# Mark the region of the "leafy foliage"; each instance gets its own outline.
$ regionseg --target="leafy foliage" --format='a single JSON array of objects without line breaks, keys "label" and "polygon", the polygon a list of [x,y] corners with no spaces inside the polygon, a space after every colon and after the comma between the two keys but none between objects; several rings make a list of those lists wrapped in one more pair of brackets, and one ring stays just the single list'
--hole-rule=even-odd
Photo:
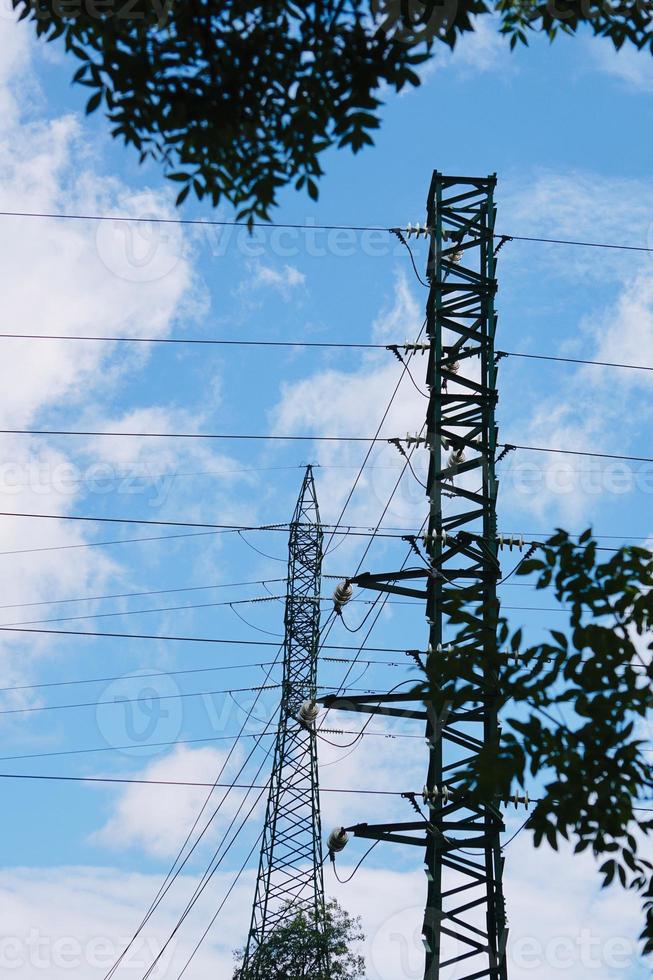
[{"label": "leafy foliage", "polygon": [[459,38],[474,29],[474,16],[498,12],[501,31],[509,35],[513,46],[535,31],[554,37],[558,29],[570,34],[586,23],[596,34],[610,37],[618,49],[627,39],[640,48],[653,45],[653,28],[646,0],[601,0],[594,8],[585,0],[393,0],[317,0],[301,4],[292,0],[222,0],[11,0],[20,17],[33,19],[38,36],[50,41],[62,37],[67,50],[81,62],[73,80],[89,88],[88,113],[104,105],[115,136],[137,149],[141,159],[161,161],[168,176],[179,185],[178,204],[192,192],[200,199],[208,197],[215,206],[224,198],[238,209],[239,217],[267,218],[281,188],[291,184],[317,199],[321,155],[330,147],[350,147],[354,153],[373,143],[372,132],[379,127],[380,91],[385,87],[396,90],[421,83],[416,69],[432,56],[436,41],[453,48]]},{"label": "leafy foliage", "polygon": [[460,790],[481,799],[507,799],[519,786],[529,790],[535,777],[542,789],[527,824],[537,847],[545,840],[556,850],[561,838],[574,842],[574,852],[589,850],[598,858],[604,887],[614,880],[642,895],[646,921],[641,937],[646,952],[653,952],[653,864],[642,855],[642,844],[653,829],[649,803],[639,802],[653,795],[653,766],[643,747],[645,726],[653,722],[651,683],[653,674],[653,554],[640,547],[624,547],[605,562],[597,561],[597,546],[588,530],[576,544],[561,530],[542,546],[541,556],[523,561],[516,574],[537,574],[537,589],[553,587],[556,597],[569,608],[569,632],[550,629],[550,639],[525,649],[521,629],[510,634],[507,621],[494,610],[484,610],[490,636],[498,628],[498,647],[489,664],[479,653],[477,621],[469,611],[467,589],[447,594],[447,603],[459,631],[447,661],[428,677],[425,693],[434,699],[438,712],[453,710],[470,697],[472,679],[482,671],[491,678],[490,691],[501,713],[503,731],[500,748],[490,748],[466,774]]},{"label": "leafy foliage", "polygon": [[[299,913],[271,933],[265,945],[260,948],[251,969],[244,970],[242,964],[244,952],[240,951],[236,954],[237,964],[233,980],[252,980],[260,978],[267,980],[354,980],[364,975],[364,959],[352,951],[353,946],[363,940],[359,919],[352,919],[333,899],[326,904],[323,928],[319,930],[304,912]],[[327,975],[321,966],[326,957],[329,966]]]}]

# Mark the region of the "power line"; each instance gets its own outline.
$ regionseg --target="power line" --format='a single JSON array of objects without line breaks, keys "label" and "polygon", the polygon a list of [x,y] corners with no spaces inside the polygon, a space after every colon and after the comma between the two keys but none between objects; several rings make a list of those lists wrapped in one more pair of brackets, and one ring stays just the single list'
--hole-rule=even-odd
[{"label": "power line", "polygon": [[255,585],[260,585],[264,586],[269,583],[275,584],[286,581],[285,577],[261,580],[253,580],[234,583],[221,583],[210,585],[151,590],[137,592],[78,597],[63,599],[54,599],[17,603],[1,604],[0,609],[20,608],[84,602],[98,601],[179,593],[197,591],[206,591],[215,589],[232,588]]},{"label": "power line", "polygon": [[[47,552],[82,549],[96,547],[128,544],[193,538],[203,536],[209,536],[228,532],[210,531],[190,532],[167,535],[141,537],[137,538],[128,538],[90,542],[72,545],[56,545],[25,549],[16,549],[0,552],[0,557]],[[354,531],[334,530],[334,534],[345,537],[349,534],[353,536],[366,536],[377,537],[371,531],[367,536]],[[265,557],[280,561],[284,561],[273,556],[266,555],[257,549],[243,538],[244,543]],[[393,535],[380,530],[377,536],[387,538],[394,538],[404,537],[401,535]],[[647,535],[633,536],[623,535],[613,537],[639,540]],[[610,550],[614,551],[619,549],[600,548],[599,550]],[[598,534],[597,537],[612,537],[608,535]],[[537,534],[546,536],[546,532],[537,532]],[[242,532],[236,531],[238,535],[242,537]],[[265,581],[272,581],[270,578]]]},{"label": "power line", "polygon": [[[151,695],[135,697],[123,697],[102,701],[95,701],[48,705],[40,705],[6,709],[0,710],[0,716],[4,715],[24,713],[34,713],[46,711],[84,708],[88,707],[115,706],[119,705],[157,701],[175,700],[199,697],[210,697],[220,695],[232,695],[238,693],[251,693],[282,689],[282,684],[262,685],[210,691],[182,692],[164,695],[157,693]],[[317,685],[320,690],[335,690],[335,685]],[[367,688],[352,688],[346,690],[368,692]]]},{"label": "power line", "polygon": [[236,346],[270,348],[297,348],[301,347],[323,349],[372,349],[387,350],[389,345],[382,344],[341,342],[296,341],[250,340],[214,338],[192,338],[142,337],[84,335],[38,334],[11,333],[0,333],[0,339],[14,339],[93,342],[130,343],[173,345]]},{"label": "power line", "polygon": [[[237,664],[231,664],[157,671],[145,671],[141,673],[124,674],[118,675],[44,682],[40,683],[0,687],[0,694],[28,690],[37,690],[55,687],[74,686],[123,680],[132,680],[136,681],[153,677],[164,677],[209,672],[267,667],[276,665],[277,661],[267,661],[263,662],[244,662]],[[356,661],[360,663],[381,666],[407,666],[396,661],[378,660]],[[338,663],[348,662],[351,658],[335,657],[320,657],[322,661]]]},{"label": "power line", "polygon": [[[270,532],[287,532],[289,527],[288,522],[271,523],[259,525],[242,525],[205,522],[159,520],[116,517],[17,512],[0,512],[0,517],[82,522],[154,526],[187,527],[211,529],[221,533],[265,531]],[[321,524],[325,530],[333,529],[331,533],[357,537],[387,537],[402,538],[401,534],[379,527],[370,530],[358,529],[353,525],[337,525]]]},{"label": "power line", "polygon": [[363,232],[382,231],[390,233],[391,229],[385,226],[327,225],[288,223],[278,223],[234,221],[204,218],[143,217],[122,215],[79,214],[44,212],[0,211],[0,217],[13,217],[85,221],[119,222],[189,226],[226,227],[240,227],[248,229],[258,227],[272,230],[276,228],[305,231],[350,231]]},{"label": "power line", "polygon": [[0,688],[0,694],[28,690],[37,690],[55,687],[72,686],[99,683],[107,683],[122,680],[132,680],[136,681],[154,677],[164,677],[209,672],[273,666],[277,661],[258,662],[209,666],[160,671],[149,671],[141,673],[125,674],[110,676],[53,681],[34,684],[9,686]]},{"label": "power line", "polygon": [[[252,791],[248,790],[241,801],[219,843],[215,849],[206,869],[187,904],[170,934],[154,957],[149,967],[143,975],[143,980],[150,976],[160,960],[168,946],[189,913],[230,850],[246,824],[251,817],[265,790],[261,791],[226,846],[226,840]],[[187,860],[198,845],[209,827],[217,811],[216,810],[197,838],[193,846],[167,886],[166,891],[173,884]],[[256,780],[259,776],[271,749],[268,750],[255,775]],[[228,790],[221,802],[222,803],[230,791]],[[195,822],[194,828],[199,820],[199,815]],[[213,792],[213,788],[207,802]]]},{"label": "power line", "polygon": [[[266,790],[268,785],[232,783],[215,783],[202,781],[158,780],[139,778],[57,775],[52,775],[28,773],[0,773],[0,779],[33,780],[90,783],[96,783],[188,787],[207,787],[249,790]],[[351,795],[402,796],[400,791],[321,787],[319,792],[336,794]]]},{"label": "power line", "polygon": [[[390,350],[393,345],[376,343],[294,340],[255,340],[212,338],[144,337],[86,335],[35,334],[8,332],[1,332],[0,339],[125,343],[174,345],[229,346],[237,347],[330,349]],[[634,370],[653,371],[652,366],[532,353],[497,350],[496,355],[500,357],[508,356],[521,358]]]},{"label": "power line", "polygon": [[[0,761],[20,761],[28,759],[37,759],[105,752],[113,752],[138,749],[147,749],[171,747],[182,745],[212,743],[222,741],[235,741],[241,738],[259,738],[275,735],[274,730],[251,734],[247,733],[227,736],[215,736],[156,742],[129,743],[121,745],[110,745],[34,753],[0,756]],[[395,733],[372,731],[368,730],[364,732],[342,729],[322,729],[326,734],[349,735],[376,737],[388,739],[423,739],[423,735],[416,735],[408,733]],[[347,748],[336,743],[328,743],[338,748]]]},{"label": "power line", "polygon": [[[226,783],[222,784],[202,781],[160,780],[137,778],[59,775],[28,773],[0,773],[0,779],[51,781],[56,782],[103,783],[113,784],[191,787],[207,787],[249,790],[267,790],[267,785],[254,784]],[[320,786],[320,793],[365,796],[393,796],[402,797],[406,795],[401,791],[378,790],[357,788],[338,788]],[[635,811],[653,812],[653,808],[633,807]]]},{"label": "power line", "polygon": [[225,607],[233,607],[237,605],[264,603],[285,598],[281,596],[267,596],[202,603],[193,603],[169,607],[155,607],[146,609],[124,610],[100,613],[90,613],[81,615],[58,617],[32,621],[22,621],[2,624],[2,627],[35,625],[103,618],[119,618],[136,615],[142,615],[150,613],[163,613],[171,611],[178,611]]},{"label": "power line", "polygon": [[[231,639],[225,638],[177,636],[150,634],[116,633],[97,631],[59,630],[0,626],[0,632],[73,636],[150,640],[170,642],[181,642],[202,643],[241,646],[261,646],[278,648],[279,643],[271,641]],[[354,651],[359,650],[358,646],[347,645],[321,644],[320,649]],[[385,647],[367,647],[368,652],[395,653],[406,653],[405,649]]]},{"label": "power line", "polygon": [[[184,975],[223,908],[245,870],[254,852],[262,840],[264,831],[262,830],[254,842],[230,886],[217,909],[208,924],[189,956],[177,977],[178,980]],[[257,798],[251,812],[259,802]]]},{"label": "power line", "polygon": [[[139,935],[151,916],[170,889],[211,825],[231,791],[227,789],[192,845],[184,856],[186,850],[212,797],[238,743],[236,739],[224,760],[212,785],[184,840],[175,857],[171,867],[135,931],[103,979],[108,980],[114,975],[125,955]],[[246,713],[238,734],[242,735],[260,697],[260,690]],[[260,744],[260,737],[239,768],[234,780],[238,779]],[[268,748],[256,774],[257,778],[269,754]],[[282,646],[279,646],[274,661],[274,665],[278,661],[282,651]],[[274,715],[265,726],[264,732],[268,731],[273,721]],[[266,683],[271,673],[272,667],[270,667],[265,677]],[[240,810],[240,806],[231,821],[230,828]]]},{"label": "power line", "polygon": [[509,449],[531,451],[536,452],[562,454],[589,457],[646,462],[653,462],[653,457],[634,456],[632,455],[595,452],[587,450],[570,450],[558,448],[533,446],[529,445],[522,445],[506,443],[498,443],[499,446]]},{"label": "power line", "polygon": [[137,432],[98,430],[42,430],[20,429],[0,429],[0,434],[48,436],[109,437],[140,438],[162,438],[256,441],[306,441],[329,442],[386,442],[385,438],[366,436],[330,436],[258,434],[188,433],[160,432]]},{"label": "power line", "polygon": [[578,240],[557,239],[529,236],[495,235],[496,238],[504,238],[510,241],[516,241],[538,243],[585,247],[601,249],[621,250],[648,253],[653,252],[653,248],[649,247],[612,243],[607,243]]},{"label": "power line", "polygon": [[227,695],[235,693],[248,693],[271,690],[279,690],[282,684],[273,684],[221,690],[192,692],[182,692],[166,695],[156,694],[152,696],[141,696],[133,698],[116,698],[104,701],[94,701],[53,705],[43,705],[4,709],[0,710],[0,715],[6,715],[24,713],[34,713],[46,711],[83,708],[88,707],[115,706],[125,704],[171,700],[198,697],[207,697],[219,695]]},{"label": "power line", "polygon": [[[33,212],[10,210],[2,210],[0,217],[11,217],[79,221],[117,222],[190,226],[222,227],[261,228],[272,231],[276,229],[296,230],[305,232],[324,231],[384,232],[389,234],[395,232],[395,228],[382,225],[312,224],[232,221],[211,218],[153,217],[98,214],[77,214],[61,212]],[[498,240],[527,242],[603,249],[622,250],[646,253],[653,252],[651,247],[612,243],[502,234],[495,233],[491,236]]]},{"label": "power line", "polygon": [[[341,510],[335,526],[336,530],[341,523],[347,508],[351,501],[364,471],[368,463],[376,441],[383,425],[386,420],[403,380],[409,371],[409,363],[414,351],[409,354],[406,360],[402,361],[403,367],[401,373],[379,422],[376,430],[374,440],[370,442],[368,449],[358,471],[353,484],[349,491]],[[402,468],[398,481],[392,491],[390,500],[392,500],[409,464],[408,457]],[[335,531],[331,532],[325,551],[328,553]],[[416,340],[419,341],[423,333],[426,321],[423,321]],[[387,509],[387,504],[380,519],[377,523],[377,531]]]},{"label": "power line", "polygon": [[176,534],[157,536],[89,542],[72,545],[56,545],[25,549],[8,550],[0,552],[1,557],[57,551],[71,550],[145,542],[174,540],[192,538],[203,536],[213,536],[224,532],[214,531],[185,532]]},{"label": "power line", "polygon": [[527,359],[544,360],[549,361],[597,366],[613,368],[646,371],[653,371],[653,366],[614,362],[600,361],[588,359],[529,353],[516,352],[512,351],[496,351],[497,356],[509,356]]},{"label": "power line", "polygon": [[[178,433],[75,430],[0,429],[0,434],[48,436],[150,438],[198,439],[218,440],[310,442],[368,443],[387,442],[386,437],[374,436],[355,436],[276,434],[210,433]],[[556,453],[580,456],[647,462],[653,462],[653,457],[646,457],[629,455],[594,452],[587,450],[569,450],[552,447],[544,447],[506,443],[496,443],[498,447],[515,450]]]},{"label": "power line", "polygon": [[[285,596],[268,595],[237,600],[203,603],[194,603],[168,607],[154,607],[145,609],[127,610],[59,617],[30,621],[23,621],[1,624],[0,629],[16,626],[25,626],[78,621],[102,618],[121,618],[136,615],[212,608],[230,607],[249,628],[259,628],[243,619],[234,607],[240,605],[250,605],[283,600]],[[503,609],[514,611],[569,612],[568,607],[535,607],[515,605],[502,605]],[[373,600],[353,599],[348,602],[365,604],[371,607],[361,623],[353,630],[343,620],[343,624],[349,632],[357,632],[371,614],[379,599]],[[422,605],[418,600],[395,600],[387,599],[386,603],[401,606]],[[332,596],[319,597],[319,603],[333,603]]]}]

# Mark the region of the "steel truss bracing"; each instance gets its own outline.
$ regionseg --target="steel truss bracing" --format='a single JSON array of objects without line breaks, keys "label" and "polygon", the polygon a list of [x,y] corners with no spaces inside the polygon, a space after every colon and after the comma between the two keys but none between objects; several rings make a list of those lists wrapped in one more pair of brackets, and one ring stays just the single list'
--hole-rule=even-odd
[{"label": "steel truss bracing", "polygon": [[[258,969],[259,952],[275,929],[302,912],[319,932],[324,922],[323,867],[315,726],[309,721],[299,722],[302,706],[314,707],[316,696],[320,611],[319,605],[323,539],[312,468],[308,465],[290,528],[287,596],[285,610],[284,672],[279,722],[251,922],[242,971],[247,980],[268,980]],[[326,964],[321,963],[318,976],[326,976]]]},{"label": "steel truss bracing", "polygon": [[428,531],[422,544],[428,561],[424,568],[357,576],[352,582],[375,590],[425,598],[430,642],[423,656],[435,687],[453,653],[448,643],[456,633],[449,623],[450,598],[461,585],[470,592],[473,618],[457,654],[469,655],[468,702],[438,719],[434,704],[418,703],[412,693],[321,699],[331,707],[425,720],[430,755],[424,796],[428,820],[346,828],[359,836],[425,847],[427,898],[424,920],[425,980],[506,979],[506,921],[501,879],[503,863],[499,841],[503,825],[498,800],[479,801],[456,790],[463,771],[482,751],[490,755],[498,749],[496,632],[498,563],[496,525],[496,368],[494,352],[495,315],[494,178],[446,177],[436,171],[429,191],[427,224],[429,237],[427,327],[429,343],[427,382],[429,389],[426,446],[429,453],[428,497]]}]

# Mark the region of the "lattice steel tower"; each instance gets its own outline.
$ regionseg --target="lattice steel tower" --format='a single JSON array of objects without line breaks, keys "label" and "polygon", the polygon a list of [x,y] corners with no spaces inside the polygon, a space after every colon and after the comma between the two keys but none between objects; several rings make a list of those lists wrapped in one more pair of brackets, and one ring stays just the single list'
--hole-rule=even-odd
[{"label": "lattice steel tower", "polygon": [[365,588],[425,599],[430,642],[421,655],[434,684],[444,675],[455,630],[449,625],[450,597],[463,585],[471,602],[470,623],[458,651],[469,657],[463,680],[470,684],[467,703],[437,720],[434,704],[419,703],[412,692],[321,698],[325,706],[425,721],[430,755],[424,797],[428,820],[348,827],[357,836],[425,847],[427,899],[422,931],[426,953],[424,980],[506,980],[506,921],[501,879],[503,864],[499,839],[503,824],[498,798],[479,801],[456,790],[462,772],[480,753],[497,754],[499,735],[496,704],[499,684],[496,626],[498,578],[495,469],[497,436],[494,413],[497,397],[494,341],[496,322],[494,299],[496,290],[493,192],[497,178],[447,177],[435,171],[429,192],[426,233],[429,237],[427,335],[429,397],[426,438],[413,437],[408,441],[429,451],[427,533],[419,545],[426,553],[426,566],[376,574],[366,573],[349,580]]},{"label": "lattice steel tower", "polygon": [[[308,465],[290,527],[288,577],[285,613],[284,671],[279,723],[251,922],[242,970],[245,977],[258,979],[257,952],[276,928],[302,911],[319,931],[324,920],[324,885],[315,725],[318,645],[319,641],[321,571],[323,538],[312,468]],[[326,964],[320,964],[320,976],[325,975]]]}]

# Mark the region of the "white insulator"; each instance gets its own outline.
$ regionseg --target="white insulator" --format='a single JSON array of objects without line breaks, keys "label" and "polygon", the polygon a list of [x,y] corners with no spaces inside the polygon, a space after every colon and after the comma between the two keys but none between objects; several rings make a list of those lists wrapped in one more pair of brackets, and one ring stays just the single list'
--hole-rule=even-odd
[{"label": "white insulator", "polygon": [[453,449],[449,456],[448,463],[448,467],[457,466],[464,462],[465,458],[464,450],[462,449]]},{"label": "white insulator", "polygon": [[443,546],[447,544],[448,536],[447,532],[444,528],[440,534],[436,533],[426,533],[422,535],[422,539],[425,545],[427,546],[434,541],[441,540]]},{"label": "white insulator", "polygon": [[422,793],[422,798],[425,805],[436,806],[441,801],[442,805],[446,806],[451,798],[451,792],[449,788],[445,783],[440,789],[436,784],[431,791],[425,784]]},{"label": "white insulator", "polygon": [[402,346],[402,347],[406,352],[411,351],[419,352],[423,354],[425,351],[430,350],[431,345],[430,342],[414,342],[407,339]]},{"label": "white insulator", "polygon": [[528,792],[526,791],[525,790],[524,800],[525,808],[528,809],[530,801]]},{"label": "white insulator", "polygon": [[333,599],[336,610],[340,610],[343,606],[351,600],[353,593],[353,587],[348,581],[344,580],[338,584],[333,593]]},{"label": "white insulator", "polygon": [[420,222],[417,222],[414,226],[410,221],[406,227],[405,232],[408,239],[414,235],[418,238],[423,237],[427,237],[432,230],[426,225],[422,226]]},{"label": "white insulator", "polygon": [[452,373],[458,374],[460,367],[460,363],[457,361],[448,366],[448,370]]},{"label": "white insulator", "polygon": [[342,827],[333,830],[329,836],[327,845],[329,852],[334,854],[342,851],[347,844],[350,838],[348,833]]},{"label": "white insulator", "polygon": [[425,437],[418,433],[413,434],[409,433],[406,433],[405,441],[407,445],[415,445],[426,444],[427,441]]},{"label": "white insulator", "polygon": [[319,715],[319,707],[315,701],[308,700],[303,702],[299,710],[297,717],[298,722],[304,727],[308,729],[313,727]]},{"label": "white insulator", "polygon": [[463,256],[463,251],[459,249],[452,254],[452,260],[455,264],[459,264],[462,260]]}]

